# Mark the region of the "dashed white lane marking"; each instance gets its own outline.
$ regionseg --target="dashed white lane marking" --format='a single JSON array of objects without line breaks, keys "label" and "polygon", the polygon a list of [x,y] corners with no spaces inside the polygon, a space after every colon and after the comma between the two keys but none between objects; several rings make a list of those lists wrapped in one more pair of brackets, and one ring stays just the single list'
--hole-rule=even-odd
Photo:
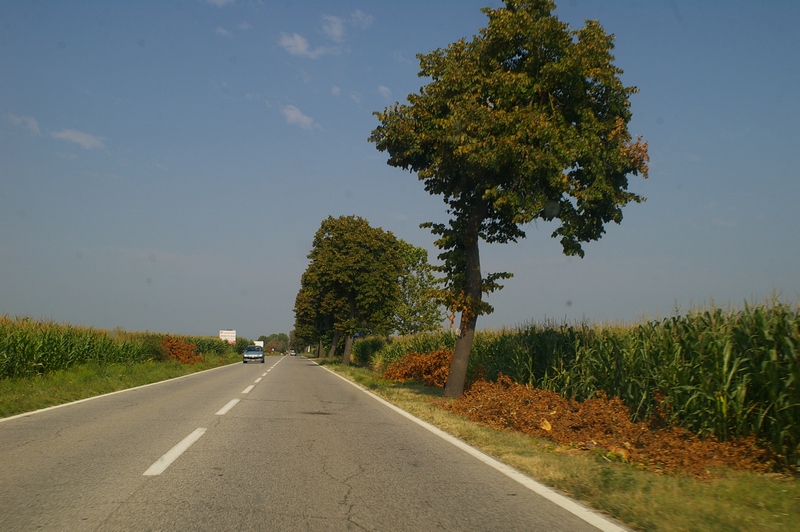
[{"label": "dashed white lane marking", "polygon": [[242,394],[246,394],[250,392],[254,387],[254,385],[250,385],[241,392]]},{"label": "dashed white lane marking", "polygon": [[264,372],[266,373],[262,374],[262,377],[265,377],[266,376],[268,372]]},{"label": "dashed white lane marking", "polygon": [[224,415],[230,411],[234,406],[240,402],[240,399],[232,399],[232,400],[228,402],[225,406],[218,411],[217,411],[215,415]]},{"label": "dashed white lane marking", "polygon": [[198,428],[155,462],[144,472],[143,476],[153,476],[160,475],[170,465],[206,432],[207,428]]},{"label": "dashed white lane marking", "polygon": [[264,377],[261,377],[257,379],[256,378],[255,383],[259,383],[262,379]]}]

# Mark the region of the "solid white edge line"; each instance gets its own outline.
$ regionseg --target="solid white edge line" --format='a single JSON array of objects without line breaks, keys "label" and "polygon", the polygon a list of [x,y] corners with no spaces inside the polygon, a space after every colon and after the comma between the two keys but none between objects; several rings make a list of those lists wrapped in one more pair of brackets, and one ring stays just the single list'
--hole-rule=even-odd
[{"label": "solid white edge line", "polygon": [[4,418],[0,418],[0,423],[56,409],[85,402],[110,396],[157,385],[190,377],[211,371],[237,366],[237,364],[229,364],[206,370],[148,384],[107,393],[53,406]]},{"label": "solid white edge line", "polygon": [[206,432],[207,428],[198,428],[155,462],[144,472],[143,476],[155,476],[159,475],[194,443]]},{"label": "solid white edge line", "polygon": [[324,366],[320,366],[341,379],[350,384],[384,405],[488,465],[541,496],[604,532],[625,532],[625,529],[605,518],[592,510],[540,483],[519,471],[497,460],[474,447],[431,424],[418,418],[394,405],[370,391],[329,369]]},{"label": "solid white edge line", "polygon": [[241,392],[242,394],[246,394],[250,392],[254,387],[254,385],[250,385]]},{"label": "solid white edge line", "polygon": [[215,413],[215,415],[224,415],[228,413],[234,406],[240,402],[240,399],[232,399],[232,400],[228,402],[225,406]]}]

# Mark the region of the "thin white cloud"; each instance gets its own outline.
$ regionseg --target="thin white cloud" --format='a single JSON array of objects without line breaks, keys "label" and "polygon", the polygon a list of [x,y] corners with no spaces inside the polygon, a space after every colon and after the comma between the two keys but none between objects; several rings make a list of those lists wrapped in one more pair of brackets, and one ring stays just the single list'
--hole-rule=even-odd
[{"label": "thin white cloud", "polygon": [[346,32],[343,18],[331,15],[323,15],[323,31],[335,42],[339,43],[343,40]]},{"label": "thin white cloud", "polygon": [[415,65],[414,61],[411,60],[403,56],[404,55],[400,52],[394,52],[393,56],[395,60],[402,63],[406,63],[410,65]]},{"label": "thin white cloud", "polygon": [[314,59],[324,55],[328,55],[338,53],[338,48],[326,47],[319,47],[312,49],[305,38],[295,33],[291,35],[281,34],[279,41],[279,45],[292,55],[302,56]]},{"label": "thin white cloud", "polygon": [[12,114],[9,114],[8,117],[11,123],[17,126],[21,126],[28,130],[29,132],[38,136],[41,136],[41,132],[38,123],[34,118],[30,117],[18,117]]},{"label": "thin white cloud", "polygon": [[281,108],[281,112],[286,119],[288,124],[297,125],[303,129],[309,130],[316,129],[321,129],[320,125],[314,122],[313,118],[310,117],[301,112],[298,108],[292,105],[286,105]]},{"label": "thin white cloud", "polygon": [[232,5],[235,1],[236,0],[206,0],[207,3],[218,7],[224,7],[228,5]]},{"label": "thin white cloud", "polygon": [[356,92],[351,92],[349,96],[355,103],[360,104],[362,100],[361,95],[360,93]]},{"label": "thin white cloud", "polygon": [[245,31],[252,29],[253,27],[249,22],[245,21],[243,21],[237,26],[240,30]]},{"label": "thin white cloud", "polygon": [[85,149],[100,149],[104,148],[103,138],[71,129],[66,129],[58,132],[50,132],[49,135],[54,138],[71,142],[81,145]]},{"label": "thin white cloud", "polygon": [[339,96],[341,92],[341,88],[337,86],[333,86],[331,89],[331,94],[336,97],[338,97]]},{"label": "thin white cloud", "polygon": [[359,10],[355,10],[350,17],[350,23],[359,28],[364,29],[368,28],[374,22],[374,17],[363,12]]},{"label": "thin white cloud", "polygon": [[232,35],[230,31],[222,27],[217,27],[215,31],[216,34],[222,36],[227,37],[231,37]]},{"label": "thin white cloud", "polygon": [[381,85],[378,88],[378,92],[387,100],[392,98],[392,92],[388,87]]}]

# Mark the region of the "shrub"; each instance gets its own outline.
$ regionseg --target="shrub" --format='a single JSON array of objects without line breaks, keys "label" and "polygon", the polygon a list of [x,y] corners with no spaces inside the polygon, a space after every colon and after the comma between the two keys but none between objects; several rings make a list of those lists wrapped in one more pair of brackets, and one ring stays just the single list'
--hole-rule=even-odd
[{"label": "shrub", "polygon": [[143,342],[146,349],[152,360],[161,362],[169,360],[170,356],[170,353],[167,347],[164,343],[164,338],[160,335],[147,335]]},{"label": "shrub", "polygon": [[361,366],[372,366],[373,356],[387,345],[387,339],[379,336],[370,336],[355,342],[352,349],[351,360],[354,364]]},{"label": "shrub", "polygon": [[195,353],[196,345],[183,338],[165,335],[162,341],[162,346],[169,354],[169,358],[177,361],[183,364],[196,364],[202,361],[202,357]]}]

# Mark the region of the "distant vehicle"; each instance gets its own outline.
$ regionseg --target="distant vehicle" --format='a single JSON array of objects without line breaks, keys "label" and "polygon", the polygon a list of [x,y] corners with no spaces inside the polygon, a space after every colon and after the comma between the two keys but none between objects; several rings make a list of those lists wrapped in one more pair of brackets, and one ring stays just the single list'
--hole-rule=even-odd
[{"label": "distant vehicle", "polygon": [[250,361],[260,360],[261,364],[265,362],[265,357],[263,349],[261,346],[254,345],[250,345],[245,348],[243,355],[243,363]]}]

